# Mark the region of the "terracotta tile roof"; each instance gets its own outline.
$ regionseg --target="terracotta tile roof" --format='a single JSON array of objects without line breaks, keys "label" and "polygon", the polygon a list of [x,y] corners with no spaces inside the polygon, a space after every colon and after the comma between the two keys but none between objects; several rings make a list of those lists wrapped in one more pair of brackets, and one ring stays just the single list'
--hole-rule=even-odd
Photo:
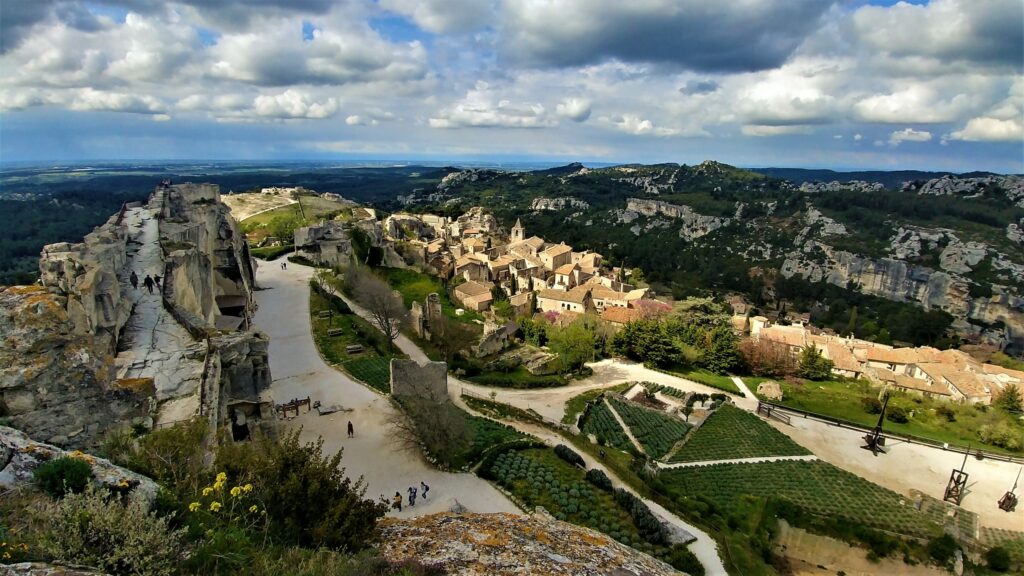
[{"label": "terracotta tile roof", "polygon": [[772,326],[760,329],[759,338],[780,342],[793,347],[801,347],[805,346],[805,332],[801,329],[794,329],[786,327]]},{"label": "terracotta tile roof", "polygon": [[552,256],[556,256],[571,252],[572,248],[569,246],[564,244],[559,244],[548,247],[543,253]]},{"label": "terracotta tile roof", "polygon": [[638,300],[644,298],[648,292],[648,288],[641,288],[639,289],[633,289],[626,293],[626,300],[629,301]]},{"label": "terracotta tile roof", "polygon": [[[983,372],[997,377],[1000,380],[1015,380],[1024,384],[1024,371],[1015,370],[991,364],[983,364],[981,367]],[[1004,377],[999,378],[1000,375]]]},{"label": "terracotta tile roof", "polygon": [[836,369],[860,373],[864,372],[864,366],[856,359],[851,351],[844,345],[835,341],[829,341],[825,347],[825,354],[833,363]]},{"label": "terracotta tile roof", "polygon": [[592,289],[592,296],[594,299],[609,300],[626,300],[626,294],[612,289],[598,283]]},{"label": "terracotta tile roof", "polygon": [[969,399],[985,398],[991,396],[991,388],[975,374],[971,372],[957,369],[950,365],[934,362],[917,363],[917,367],[930,377],[937,382],[945,381]]},{"label": "terracotta tile roof", "polygon": [[920,353],[920,349],[906,347],[889,349],[883,348],[871,348],[867,350],[867,360],[886,363],[899,364],[911,364],[930,361],[929,357]]},{"label": "terracotta tile roof", "polygon": [[522,293],[514,295],[509,298],[510,303],[514,306],[522,306],[528,304],[531,300],[534,295],[530,292],[522,292]]},{"label": "terracotta tile roof", "polygon": [[464,298],[478,296],[491,293],[491,286],[489,285],[474,281],[468,281],[455,287],[455,292]]},{"label": "terracotta tile roof", "polygon": [[549,289],[540,291],[538,297],[551,300],[581,304],[585,303],[590,293],[589,287],[579,286],[570,290],[565,291]]},{"label": "terracotta tile roof", "polygon": [[556,269],[555,272],[556,274],[569,275],[573,273],[577,269],[577,265],[573,263],[569,263],[571,264],[566,264]]},{"label": "terracotta tile roof", "polygon": [[620,324],[625,324],[642,318],[644,313],[640,310],[631,308],[613,307],[608,307],[601,314],[601,318],[609,322]]}]

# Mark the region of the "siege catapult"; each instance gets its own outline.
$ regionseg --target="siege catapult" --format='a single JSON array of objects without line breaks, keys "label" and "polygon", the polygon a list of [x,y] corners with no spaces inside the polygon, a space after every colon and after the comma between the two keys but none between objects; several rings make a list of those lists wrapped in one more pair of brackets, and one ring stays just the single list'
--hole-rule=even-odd
[{"label": "siege catapult", "polygon": [[1018,502],[1018,498],[1015,492],[1021,473],[1018,469],[1018,473],[1012,488],[1003,495],[998,502],[998,507],[1002,510],[1009,512],[1014,511]]},{"label": "siege catapult", "polygon": [[964,470],[970,448],[964,455],[964,460],[959,470],[953,469],[944,494],[944,501],[952,503],[959,506],[966,490],[966,486],[969,475]]},{"label": "siege catapult", "polygon": [[878,422],[872,432],[866,434],[863,438],[866,443],[861,448],[872,451],[875,456],[880,452],[885,453],[885,442],[886,438],[882,435],[882,426],[889,398],[887,391],[884,395],[882,409],[879,415]]}]

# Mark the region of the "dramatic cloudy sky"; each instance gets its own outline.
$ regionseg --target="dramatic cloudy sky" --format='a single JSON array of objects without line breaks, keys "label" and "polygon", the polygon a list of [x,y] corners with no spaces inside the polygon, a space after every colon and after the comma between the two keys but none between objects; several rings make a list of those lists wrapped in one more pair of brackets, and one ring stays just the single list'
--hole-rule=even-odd
[{"label": "dramatic cloudy sky", "polygon": [[893,169],[906,168],[1024,172],[1024,3],[1019,0],[933,0],[926,2],[787,0],[100,0],[3,0],[0,4],[0,160],[161,159],[534,159],[633,162],[720,160],[739,165]]}]

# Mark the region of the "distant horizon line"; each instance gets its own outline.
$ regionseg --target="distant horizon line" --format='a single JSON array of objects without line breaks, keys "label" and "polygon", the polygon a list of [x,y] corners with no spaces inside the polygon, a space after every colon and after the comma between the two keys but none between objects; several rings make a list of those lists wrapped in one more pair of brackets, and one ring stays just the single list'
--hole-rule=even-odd
[{"label": "distant horizon line", "polygon": [[588,167],[601,168],[632,165],[649,166],[670,164],[695,166],[708,160],[748,170],[789,169],[794,170],[825,171],[837,173],[878,172],[896,173],[901,172],[921,172],[947,174],[957,174],[983,173],[1010,176],[1024,176],[1018,173],[1001,173],[988,170],[970,170],[959,172],[947,170],[908,168],[893,169],[871,168],[852,168],[848,167],[834,168],[781,165],[744,165],[709,159],[693,164],[678,162],[657,162],[573,160],[512,159],[506,160],[437,159],[365,158],[338,159],[185,159],[92,159],[70,160],[0,160],[0,170],[13,167],[36,168],[85,167],[92,165],[125,165],[136,164],[152,166],[171,165],[237,165],[254,164],[277,165],[309,164],[322,165],[339,164],[346,168],[419,166],[430,167],[491,167],[498,168],[514,166],[544,169],[579,164]]}]

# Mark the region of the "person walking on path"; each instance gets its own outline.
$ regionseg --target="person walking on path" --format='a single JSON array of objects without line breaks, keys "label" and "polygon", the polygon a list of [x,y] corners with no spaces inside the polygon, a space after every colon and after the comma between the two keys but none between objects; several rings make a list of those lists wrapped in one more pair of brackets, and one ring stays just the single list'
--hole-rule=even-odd
[{"label": "person walking on path", "polygon": [[138,289],[138,284],[139,280],[137,275],[135,271],[133,270],[130,275],[130,284],[132,285],[133,289]]},{"label": "person walking on path", "polygon": [[410,507],[414,506],[417,494],[417,489],[412,486],[408,488],[409,505]]},{"label": "person walking on path", "polygon": [[153,279],[148,275],[144,278],[143,282],[149,293],[152,294],[153,290]]},{"label": "person walking on path", "polygon": [[349,438],[353,438],[354,436],[354,427],[351,421],[348,421],[347,428],[347,434]]},{"label": "person walking on path", "polygon": [[426,485],[422,480],[420,484],[421,488],[422,497],[425,501],[427,498],[427,494],[429,490],[429,486],[427,485]]},{"label": "person walking on path", "polygon": [[395,495],[392,500],[392,509],[397,509],[400,513],[402,510],[402,497],[400,493],[396,491]]},{"label": "person walking on path", "polygon": [[155,285],[158,289],[161,287],[161,281],[162,277],[154,273],[153,278]]}]

